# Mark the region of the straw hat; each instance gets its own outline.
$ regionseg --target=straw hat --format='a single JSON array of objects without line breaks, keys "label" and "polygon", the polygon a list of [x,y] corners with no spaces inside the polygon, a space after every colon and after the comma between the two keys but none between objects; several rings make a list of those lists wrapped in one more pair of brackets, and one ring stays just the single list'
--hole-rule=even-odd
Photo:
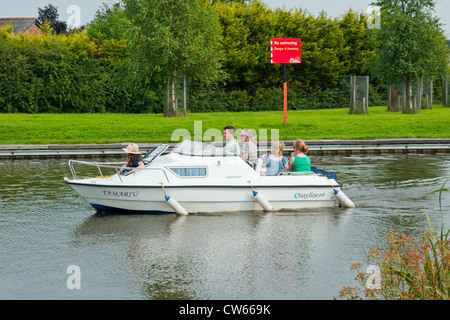
[{"label": "straw hat", "polygon": [[127,152],[125,153],[139,154],[139,146],[136,144],[132,143],[130,144],[125,148],[123,148],[123,151]]}]

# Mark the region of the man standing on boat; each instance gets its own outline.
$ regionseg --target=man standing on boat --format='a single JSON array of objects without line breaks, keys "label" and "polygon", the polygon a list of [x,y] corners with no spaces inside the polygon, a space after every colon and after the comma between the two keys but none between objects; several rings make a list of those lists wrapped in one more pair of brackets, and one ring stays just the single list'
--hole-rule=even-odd
[{"label": "man standing on boat", "polygon": [[238,142],[234,137],[235,130],[234,126],[228,126],[224,127],[224,133],[223,133],[226,143],[224,148],[226,152],[235,155],[240,155],[240,147]]}]

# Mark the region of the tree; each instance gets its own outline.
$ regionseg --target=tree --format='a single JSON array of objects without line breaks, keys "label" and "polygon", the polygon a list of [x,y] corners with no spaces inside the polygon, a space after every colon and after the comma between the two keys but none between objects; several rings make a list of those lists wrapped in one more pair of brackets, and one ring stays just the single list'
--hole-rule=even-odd
[{"label": "tree", "polygon": [[219,79],[220,71],[220,26],[216,17],[210,7],[210,3],[205,0],[124,0],[126,15],[132,24],[130,41],[132,56],[136,70],[135,74],[143,85],[148,84],[148,79],[160,78],[165,80],[169,91],[168,104],[174,113],[177,114],[177,100],[175,94],[177,79],[180,75],[199,80],[206,84],[211,83]]},{"label": "tree", "polygon": [[62,34],[67,33],[67,23],[63,21],[58,20],[59,16],[57,7],[51,4],[49,4],[42,9],[42,8],[38,8],[38,21],[42,26],[46,22],[50,22],[51,26],[53,30],[56,34]]},{"label": "tree", "polygon": [[341,52],[340,60],[344,61],[346,70],[345,73],[352,75],[360,75],[361,72],[367,72],[366,68],[367,64],[367,59],[371,57],[375,49],[373,42],[369,42],[367,23],[367,18],[362,14],[359,15],[350,9],[347,13],[344,14],[340,20],[338,20],[339,28],[342,30],[344,39],[344,48]]},{"label": "tree", "polygon": [[92,37],[96,39],[109,39],[124,40],[128,38],[128,32],[130,28],[130,22],[125,16],[124,8],[119,3],[110,5],[105,4],[100,8],[98,9],[94,18],[90,23],[87,28],[87,34]]},{"label": "tree", "polygon": [[371,72],[387,84],[398,84],[404,82],[406,89],[406,102],[403,113],[417,113],[421,109],[416,109],[413,104],[412,91],[413,80],[425,77],[432,79],[441,75],[447,63],[448,49],[444,44],[445,40],[444,32],[438,19],[434,15],[434,0],[379,0],[371,4],[381,7],[381,28],[373,31],[373,40],[379,44],[375,58],[372,62]]},{"label": "tree", "polygon": [[214,10],[219,18],[220,23],[222,27],[222,37],[221,41],[223,48],[224,58],[223,63],[225,68],[228,72],[227,85],[229,89],[247,90],[251,91],[257,88],[274,85],[272,80],[278,81],[280,76],[273,77],[276,72],[276,68],[270,64],[270,38],[274,35],[275,29],[275,14],[263,4],[258,2],[250,4],[241,3],[237,2],[233,3],[227,3],[219,1],[214,4]]},{"label": "tree", "polygon": [[108,66],[108,71],[105,75],[105,78],[109,78],[111,82],[109,89],[108,100],[107,105],[109,106],[108,110],[116,112],[141,113],[152,112],[161,113],[163,110],[164,99],[163,94],[164,90],[162,85],[158,79],[147,79],[147,89],[133,81],[123,81],[133,78],[133,63],[131,60],[131,52],[128,39],[132,25],[130,21],[125,15],[125,8],[119,3],[113,4],[105,4],[98,9],[94,18],[86,28],[86,33],[91,39],[94,45],[94,50],[95,56]]}]

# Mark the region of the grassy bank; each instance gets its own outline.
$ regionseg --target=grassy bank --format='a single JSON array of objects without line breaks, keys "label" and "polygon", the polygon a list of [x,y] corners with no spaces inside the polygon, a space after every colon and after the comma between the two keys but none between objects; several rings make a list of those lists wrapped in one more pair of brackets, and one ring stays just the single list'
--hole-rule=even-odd
[{"label": "grassy bank", "polygon": [[271,129],[279,129],[280,140],[307,139],[362,139],[413,138],[450,138],[450,108],[435,107],[431,110],[422,110],[421,114],[411,115],[387,112],[385,107],[371,107],[368,115],[348,115],[348,108],[340,109],[293,111],[288,111],[288,125],[283,125],[283,112],[200,113],[190,114],[185,118],[167,118],[160,114],[0,114],[0,144],[63,144],[137,142],[170,142],[174,130],[183,128],[188,130],[193,138],[194,132],[194,121],[201,121],[203,131],[210,129],[222,130],[225,125],[233,125],[238,128],[267,129],[269,139]]}]

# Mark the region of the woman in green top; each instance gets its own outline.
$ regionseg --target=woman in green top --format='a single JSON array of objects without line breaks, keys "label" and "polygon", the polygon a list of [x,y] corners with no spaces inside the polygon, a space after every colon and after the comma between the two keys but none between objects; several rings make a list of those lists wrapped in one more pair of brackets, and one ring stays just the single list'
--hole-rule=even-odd
[{"label": "woman in green top", "polygon": [[294,172],[310,172],[311,170],[311,162],[309,156],[307,156],[308,150],[308,146],[301,140],[296,140],[294,143],[294,151],[291,155],[291,157],[289,163],[289,171]]}]

